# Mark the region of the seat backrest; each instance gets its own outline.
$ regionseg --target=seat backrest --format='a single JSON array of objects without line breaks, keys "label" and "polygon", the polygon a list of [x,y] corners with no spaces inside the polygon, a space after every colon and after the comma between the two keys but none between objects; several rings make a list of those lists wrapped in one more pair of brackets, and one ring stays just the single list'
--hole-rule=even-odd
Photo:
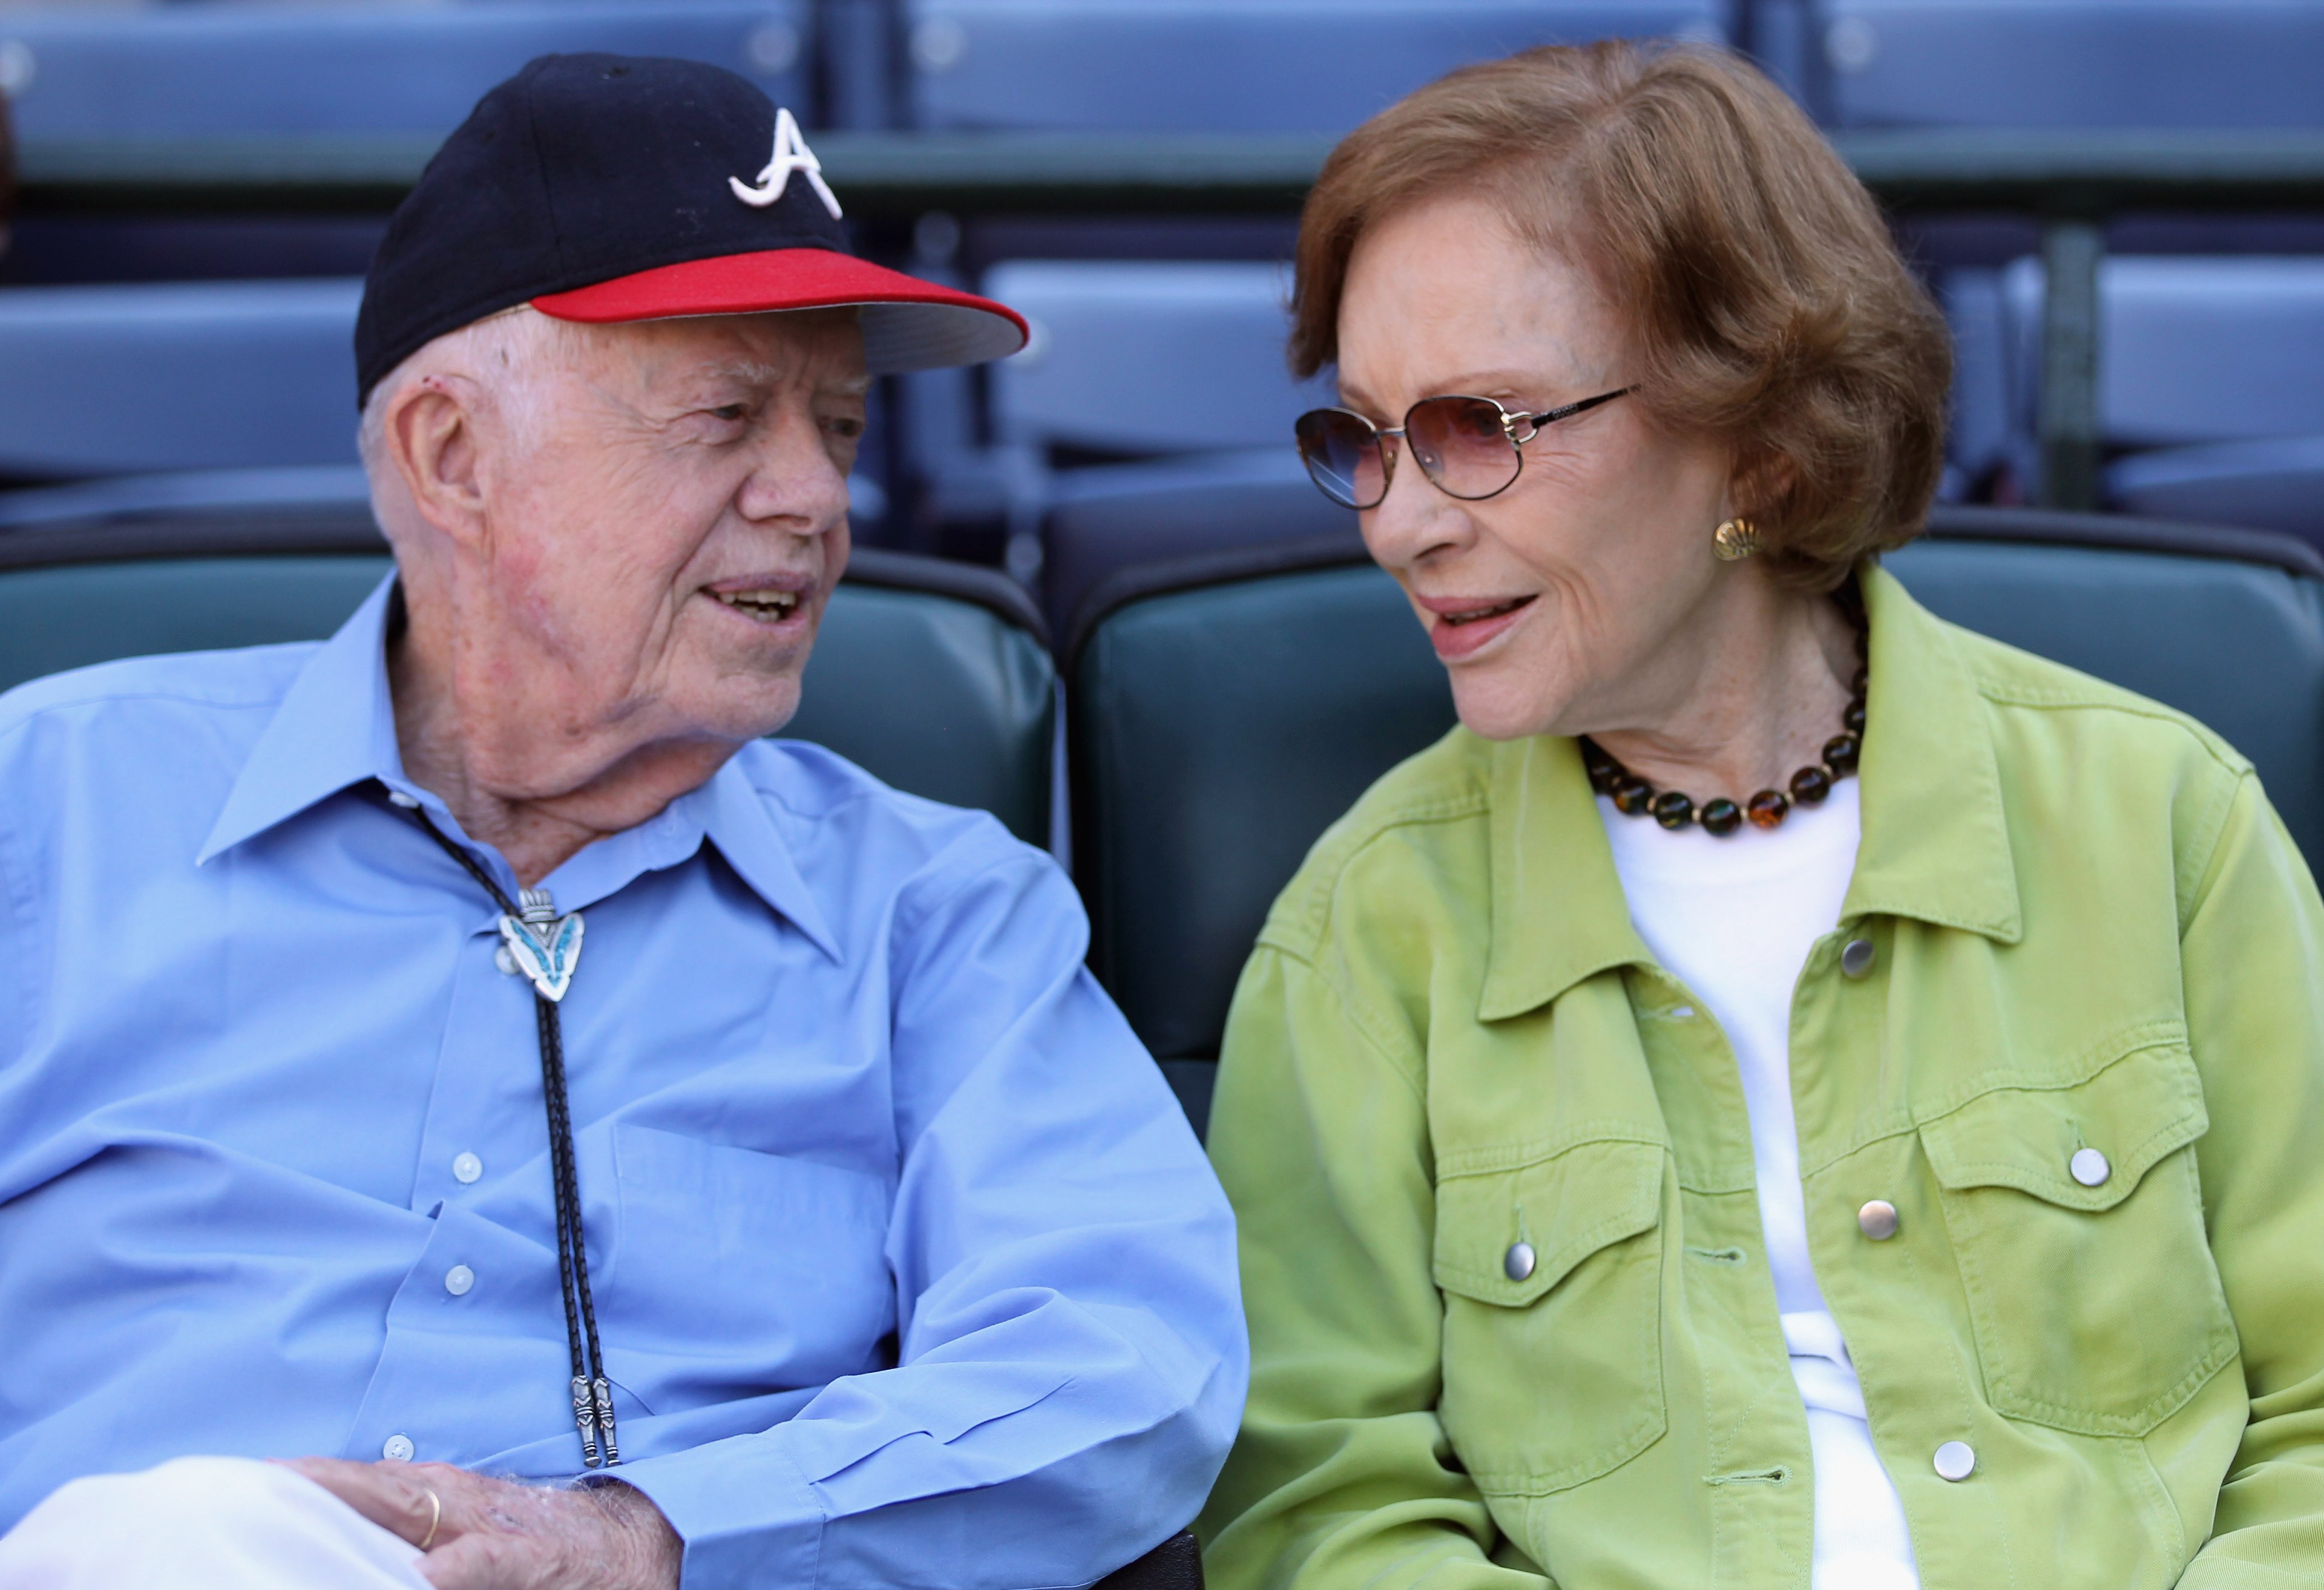
[{"label": "seat backrest", "polygon": [[1141,131],[1341,133],[1450,69],[1537,44],[1582,41],[1607,36],[1678,36],[1721,41],[1728,7],[1719,0],[906,0],[904,13],[911,75],[907,93],[913,124],[928,129],[983,128]]},{"label": "seat backrest", "polygon": [[53,478],[137,472],[353,464],[357,456],[353,330],[362,286],[356,280],[13,288],[0,290],[0,474]]},{"label": "seat backrest", "polygon": [[[905,555],[859,550],[829,607],[805,677],[801,709],[782,734],[823,743],[899,788],[943,802],[991,810],[1028,843],[1048,846],[1053,780],[1055,677],[1039,619],[1019,588],[996,574]],[[341,517],[31,531],[0,535],[0,690],[48,673],[129,656],[315,639],[330,635],[388,571],[389,558],[367,517]]]},{"label": "seat backrest", "polygon": [[1335,538],[1360,553],[1356,513],[1330,501],[1314,486],[1292,447],[1276,450],[1079,471],[1061,478],[1045,523],[1043,581],[1053,629],[1062,635],[1071,630],[1073,617],[1107,580],[1124,569],[1260,545]]},{"label": "seat backrest", "polygon": [[2282,0],[1820,0],[1815,11],[1824,116],[1844,128],[1895,125],[2028,127],[2314,127],[2324,123],[2324,6]]},{"label": "seat backrest", "polygon": [[1288,272],[1274,263],[1236,262],[1023,261],[998,264],[985,274],[983,290],[1027,316],[1034,329],[1028,349],[991,371],[994,427],[1003,441],[1143,455],[1222,449],[1288,448],[1293,422],[1305,409],[1333,401],[1328,378],[1295,384],[1285,366]]},{"label": "seat backrest", "polygon": [[[1445,731],[1455,720],[1443,675],[1397,586],[1337,541],[1129,571],[1094,599],[1067,657],[1076,876],[1092,912],[1092,965],[1176,1084],[1199,1124],[1234,981],[1272,901],[1319,834],[1379,776]],[[2208,721],[2254,759],[2286,822],[2310,856],[2324,856],[2324,562],[2304,545],[2263,535],[2074,516],[1944,509],[1932,538],[1895,555],[1888,566],[1940,615],[2147,694]]]},{"label": "seat backrest", "polygon": [[[2100,416],[2103,439],[2112,446],[2142,447],[2324,433],[2324,257],[2118,257],[2105,260],[2100,266]],[[2039,391],[2043,271],[2038,260],[2015,261],[2004,273],[2003,289],[2015,368],[2011,385],[2024,405],[2017,423],[2031,434],[2033,394]],[[2324,105],[2324,65],[2319,65],[2315,94]]]},{"label": "seat backrest", "polygon": [[809,0],[510,0],[474,5],[290,5],[227,2],[159,8],[14,10],[0,17],[0,65],[20,133],[31,139],[134,138],[280,133],[448,133],[485,91],[540,53],[589,51],[671,56],[710,61],[745,75],[806,120]]}]

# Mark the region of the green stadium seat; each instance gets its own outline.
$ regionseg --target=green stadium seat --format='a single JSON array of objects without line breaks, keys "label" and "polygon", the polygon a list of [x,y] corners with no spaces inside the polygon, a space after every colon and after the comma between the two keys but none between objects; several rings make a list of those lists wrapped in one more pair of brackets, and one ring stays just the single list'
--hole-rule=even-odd
[{"label": "green stadium seat", "polygon": [[[1076,620],[1066,657],[1076,880],[1091,909],[1093,968],[1166,1070],[1199,1128],[1233,984],[1269,905],[1322,831],[1394,763],[1430,744],[1455,721],[1443,674],[1394,584],[1342,536],[1125,570],[1099,590]],[[1938,614],[2191,712],[2250,756],[2306,854],[2324,856],[2324,560],[2305,544],[2273,535],[2103,517],[1944,507],[1927,538],[1888,560],[1895,574]]]},{"label": "green stadium seat", "polygon": [[[784,734],[827,745],[899,788],[947,803],[991,810],[1028,843],[1050,843],[1056,684],[1041,620],[1020,589],[996,573],[900,554],[859,549],[831,605],[806,677],[802,708]],[[129,656],[314,639],[329,635],[387,572],[390,559],[367,514],[352,511],[190,522],[116,523],[0,534],[0,690],[48,673]]]}]

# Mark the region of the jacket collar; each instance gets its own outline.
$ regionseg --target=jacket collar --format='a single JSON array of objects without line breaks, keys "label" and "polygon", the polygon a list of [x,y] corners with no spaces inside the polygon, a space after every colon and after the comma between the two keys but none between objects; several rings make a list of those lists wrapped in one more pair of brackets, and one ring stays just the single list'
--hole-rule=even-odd
[{"label": "jacket collar", "polygon": [[[417,800],[447,835],[468,843],[512,895],[515,879],[496,851],[466,838],[439,796],[410,782],[401,761],[384,651],[398,599],[391,574],[330,639],[311,655],[256,740],[195,861],[199,866],[348,789],[373,780]],[[589,845],[542,881],[572,910],[609,896],[643,871],[680,864],[697,851],[706,837],[751,889],[834,960],[843,959],[838,946],[771,815],[738,758],[730,758],[706,784],[675,800],[646,823]]]},{"label": "jacket collar", "polygon": [[1886,914],[1969,931],[2004,943],[2016,943],[2024,934],[2016,873],[1990,718],[1959,631],[1930,614],[1887,572],[1868,565],[1861,577],[1871,628],[1868,729],[1860,767],[1863,832],[1856,868],[1843,905],[1843,919]]},{"label": "jacket collar", "polygon": [[[1868,728],[1860,764],[1862,837],[1842,920],[1877,914],[1906,916],[2013,943],[2023,934],[2018,894],[1995,750],[1980,691],[1953,630],[1927,612],[1886,572],[1868,565],[1860,574],[1870,628]],[[1634,927],[1575,740],[1547,736],[1493,744],[1489,754],[1491,936],[1478,1014],[1480,1020],[1499,1020],[1536,1009],[1598,971],[1654,960]]]}]

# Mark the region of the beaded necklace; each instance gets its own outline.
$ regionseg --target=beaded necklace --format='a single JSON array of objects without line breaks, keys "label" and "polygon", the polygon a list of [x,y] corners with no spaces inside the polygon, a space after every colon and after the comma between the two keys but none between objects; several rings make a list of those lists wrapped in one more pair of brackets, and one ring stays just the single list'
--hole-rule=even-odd
[{"label": "beaded necklace", "polygon": [[1857,772],[1865,725],[1868,668],[1868,626],[1859,590],[1851,583],[1834,595],[1854,629],[1858,666],[1851,679],[1849,698],[1841,715],[1841,731],[1823,745],[1821,763],[1798,769],[1788,781],[1788,792],[1764,788],[1741,804],[1722,795],[1707,802],[1699,810],[1690,796],[1676,791],[1657,791],[1585,735],[1578,742],[1593,791],[1608,797],[1625,816],[1651,815],[1665,830],[1677,831],[1695,823],[1719,838],[1734,834],[1745,822],[1766,831],[1780,826],[1794,804],[1817,804],[1826,799],[1838,781]]}]

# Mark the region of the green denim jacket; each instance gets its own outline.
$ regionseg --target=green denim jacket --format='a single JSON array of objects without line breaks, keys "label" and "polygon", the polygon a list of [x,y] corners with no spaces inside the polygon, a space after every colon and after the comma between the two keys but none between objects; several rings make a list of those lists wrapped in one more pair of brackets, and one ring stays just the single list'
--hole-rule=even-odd
[{"label": "green denim jacket", "polygon": [[[1873,1440],[1901,1495],[1926,1590],[2127,1590],[2324,1585],[2324,902],[2246,761],[2184,715],[1936,620],[1877,569],[1866,572],[1871,676],[1859,855],[1837,930],[1815,945],[1794,993],[1790,1052],[1812,1259],[1860,1375]],[[1213,1587],[1807,1590],[1813,1525],[1810,1444],[1764,1256],[1744,1097],[1727,1041],[1636,936],[1572,740],[1485,741],[1460,731],[1385,777],[1320,842],[1275,906],[1236,995],[1211,1123],[1211,1153],[1239,1214],[1254,1374],[1241,1437],[1201,1522]],[[1892,1240],[1868,1238],[1857,1213],[1880,1199],[1901,1215]],[[1943,1443],[1970,1446],[1975,1472],[1950,1482],[1932,1465]],[[2110,1172],[2093,1187],[2068,1168],[2085,1146],[2105,1153]],[[1867,976],[1842,975],[1840,949],[1858,937],[1875,947]],[[1537,1258],[1517,1280],[1503,1257],[1521,1239]]]}]

